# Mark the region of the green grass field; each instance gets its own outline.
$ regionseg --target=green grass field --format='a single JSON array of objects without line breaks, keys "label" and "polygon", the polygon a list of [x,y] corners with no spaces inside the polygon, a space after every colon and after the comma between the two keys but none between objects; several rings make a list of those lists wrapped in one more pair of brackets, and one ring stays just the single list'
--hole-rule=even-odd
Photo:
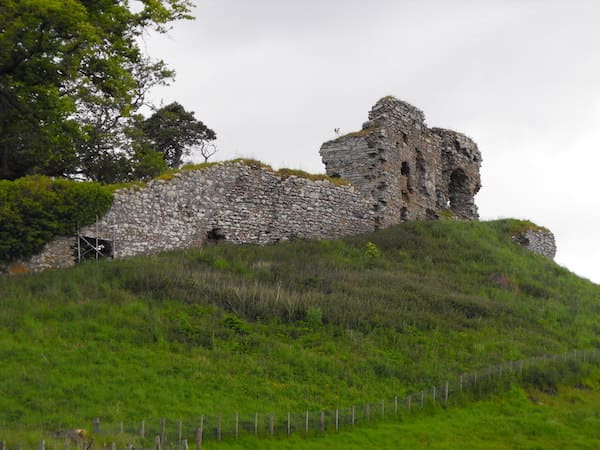
[{"label": "green grass field", "polygon": [[[125,260],[83,264],[72,269],[25,276],[0,276],[0,423],[7,435],[25,425],[29,428],[88,427],[95,416],[107,423],[186,418],[218,414],[297,411],[327,409],[415,392],[455,376],[506,360],[600,346],[600,286],[580,278],[551,261],[525,251],[511,241],[511,235],[528,224],[507,220],[483,223],[444,221],[406,224],[372,234],[335,241],[298,241],[263,247],[224,245]],[[333,439],[343,448],[355,448],[352,440],[373,439],[372,433],[392,439],[376,448],[398,448],[391,437],[401,429],[416,441],[427,438],[426,421],[443,421],[431,432],[432,448],[443,448],[444,421],[450,431],[460,416],[486,407],[491,413],[525,400],[519,390],[506,399],[469,406],[409,424],[380,424],[375,429],[299,442],[317,447]],[[581,394],[597,401],[595,390]],[[473,429],[483,427],[472,417]],[[510,419],[497,419],[510,428]]]},{"label": "green grass field", "polygon": [[234,441],[208,444],[204,448],[243,449],[293,449],[322,450],[334,448],[347,449],[454,449],[458,450],[479,449],[485,450],[498,449],[600,449],[600,392],[597,385],[581,387],[561,386],[556,394],[548,394],[533,389],[526,391],[517,387],[498,396],[446,411],[440,411],[401,422],[389,421],[338,433],[327,434],[323,436],[306,438],[298,435],[288,439],[266,439],[258,440],[250,438]]}]

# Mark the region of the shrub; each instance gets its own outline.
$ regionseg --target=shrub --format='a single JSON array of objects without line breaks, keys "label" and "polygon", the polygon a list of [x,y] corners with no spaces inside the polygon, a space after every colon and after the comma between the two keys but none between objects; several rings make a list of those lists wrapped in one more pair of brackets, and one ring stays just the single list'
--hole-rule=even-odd
[{"label": "shrub", "polygon": [[234,315],[227,315],[223,320],[223,325],[227,328],[232,330],[238,334],[243,335],[248,334],[250,329],[240,318]]},{"label": "shrub", "polygon": [[41,176],[29,176],[12,181],[0,180],[0,265],[5,265],[15,260],[27,258],[41,251],[44,245],[56,236],[74,234],[78,226],[88,225],[106,213],[112,204],[113,198],[109,190],[97,183],[56,180]]},{"label": "shrub", "polygon": [[370,241],[366,243],[365,248],[365,255],[370,263],[371,262],[372,262],[380,257],[381,257],[381,252],[377,246],[377,245]]}]

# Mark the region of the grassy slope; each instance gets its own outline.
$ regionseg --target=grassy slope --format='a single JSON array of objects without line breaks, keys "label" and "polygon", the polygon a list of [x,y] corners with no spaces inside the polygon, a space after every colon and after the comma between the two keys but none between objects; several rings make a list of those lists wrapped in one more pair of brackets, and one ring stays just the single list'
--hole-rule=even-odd
[{"label": "grassy slope", "polygon": [[293,449],[316,450],[336,448],[351,450],[361,450],[366,448],[389,449],[455,449],[459,450],[476,449],[486,450],[497,449],[585,449],[600,448],[600,416],[598,409],[600,402],[600,390],[597,384],[593,387],[580,388],[562,386],[557,394],[550,394],[532,390],[527,392],[517,387],[499,397],[471,404],[458,409],[415,418],[402,423],[387,422],[344,432],[308,439],[296,435],[290,439],[258,440],[250,438],[220,443],[210,443],[204,448],[243,449]]},{"label": "grassy slope", "polygon": [[[196,417],[201,414],[333,408],[414,391],[459,374],[503,360],[600,345],[600,287],[579,278],[550,261],[521,249],[510,241],[510,233],[524,224],[512,221],[484,223],[441,222],[411,223],[370,235],[338,241],[293,242],[267,247],[221,245],[209,248],[120,261],[85,264],[74,269],[20,277],[0,277],[0,379],[0,423],[58,423],[85,426],[97,415],[107,422],[140,420],[161,417]],[[365,251],[368,241],[374,242],[382,254]]]}]

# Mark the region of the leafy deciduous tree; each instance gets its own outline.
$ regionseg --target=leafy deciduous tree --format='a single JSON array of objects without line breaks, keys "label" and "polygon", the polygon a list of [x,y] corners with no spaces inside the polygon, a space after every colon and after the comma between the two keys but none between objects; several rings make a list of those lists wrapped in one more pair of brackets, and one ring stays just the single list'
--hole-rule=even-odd
[{"label": "leafy deciduous tree", "polygon": [[[139,37],[148,29],[166,32],[171,21],[190,18],[191,0],[138,0],[134,11],[128,0],[0,0],[0,179],[13,179],[32,172],[53,175],[71,175],[79,171],[86,172],[86,156],[93,159],[93,152],[101,153],[112,130],[121,131],[120,124],[141,106],[143,95],[153,85],[164,83],[173,75],[162,63],[146,59],[139,46]],[[107,160],[106,153],[100,159]]]},{"label": "leafy deciduous tree", "polygon": [[216,133],[202,122],[196,119],[193,112],[186,111],[183,106],[176,101],[161,108],[141,123],[141,128],[150,148],[163,154],[164,159],[168,166],[172,168],[178,167],[182,164],[184,156],[189,154],[193,146],[206,150],[210,141],[216,139]]}]

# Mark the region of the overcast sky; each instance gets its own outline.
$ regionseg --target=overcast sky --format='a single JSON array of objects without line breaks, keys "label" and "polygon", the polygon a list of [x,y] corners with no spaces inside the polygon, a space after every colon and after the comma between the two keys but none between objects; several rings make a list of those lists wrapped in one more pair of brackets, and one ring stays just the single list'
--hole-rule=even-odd
[{"label": "overcast sky", "polygon": [[359,130],[373,104],[384,95],[393,95],[424,110],[427,124],[462,131],[477,142],[483,157],[482,189],[476,198],[482,220],[509,217],[529,219],[554,231],[558,246],[557,263],[600,284],[600,172],[600,0],[502,0],[196,0],[195,21],[177,23],[167,36],[146,36],[145,45],[150,56],[164,59],[178,74],[172,86],[154,91],[156,101],[178,101],[218,133],[216,160],[253,156],[276,167],[300,168],[312,172],[325,172],[317,150],[324,141],[334,138],[334,127],[343,132]]}]

